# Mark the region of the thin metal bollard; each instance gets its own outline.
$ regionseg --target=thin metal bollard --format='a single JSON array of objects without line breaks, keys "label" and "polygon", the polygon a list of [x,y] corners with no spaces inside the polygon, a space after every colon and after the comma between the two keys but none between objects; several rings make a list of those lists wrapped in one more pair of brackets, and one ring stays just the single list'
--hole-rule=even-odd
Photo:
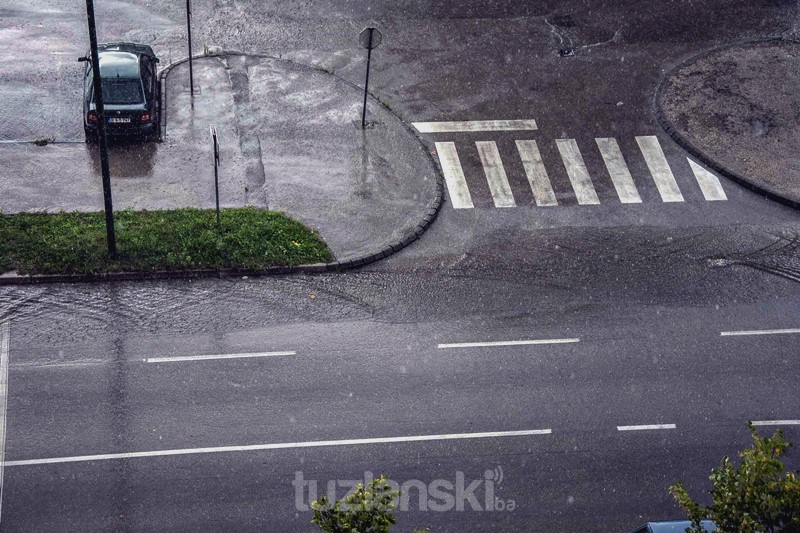
[{"label": "thin metal bollard", "polygon": [[210,126],[210,134],[212,139],[213,147],[214,169],[215,199],[216,197],[216,223],[219,229],[221,225],[220,216],[219,182],[218,179],[219,155],[219,148],[217,132],[215,126]]},{"label": "thin metal bollard", "polygon": [[190,105],[193,110],[194,108],[194,92],[192,54],[192,45],[191,22],[191,7],[190,0],[186,0],[187,28],[189,58],[190,96]]}]

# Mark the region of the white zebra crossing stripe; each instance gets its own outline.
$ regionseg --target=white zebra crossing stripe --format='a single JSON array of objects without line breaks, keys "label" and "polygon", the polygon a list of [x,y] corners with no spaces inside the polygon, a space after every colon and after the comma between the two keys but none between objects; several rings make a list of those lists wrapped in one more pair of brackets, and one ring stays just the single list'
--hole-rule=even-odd
[{"label": "white zebra crossing stripe", "polygon": [[599,205],[599,200],[576,142],[574,139],[558,139],[556,142],[570,180],[574,190],[579,204],[584,205]]},{"label": "white zebra crossing stripe", "polygon": [[683,202],[684,198],[681,192],[656,136],[637,136],[636,139],[648,167],[660,194],[663,202]]},{"label": "white zebra crossing stripe", "polygon": [[474,144],[476,144],[483,167],[493,199],[495,207],[514,207],[516,206],[510,186],[496,143],[493,141],[479,141]]},{"label": "white zebra crossing stripe", "polygon": [[453,142],[436,142],[435,145],[445,179],[452,204],[454,209],[474,208],[473,204],[455,145]]},{"label": "white zebra crossing stripe", "polygon": [[[684,197],[656,136],[636,136],[636,141],[663,202],[685,202]],[[555,206],[559,204],[537,143],[533,140],[515,140],[516,147],[537,206]],[[625,204],[642,203],[642,199],[616,138],[595,138],[598,148],[621,203]],[[557,139],[556,144],[579,205],[598,205],[600,202],[589,172],[575,139]],[[476,145],[495,207],[515,207],[516,203],[504,164],[495,141],[476,141]],[[474,206],[457,150],[454,142],[435,142],[436,147],[453,209],[468,209]],[[706,201],[725,201],[727,197],[719,178],[697,162],[687,158],[692,171]],[[469,126],[474,131],[490,131],[479,128],[499,127],[504,123],[525,121],[480,121]]]},{"label": "white zebra crossing stripe", "polygon": [[473,121],[431,122],[416,122],[412,124],[418,132],[423,133],[473,132],[500,131],[516,131],[537,130],[537,126],[535,120],[528,119],[524,120],[495,120]]},{"label": "white zebra crossing stripe", "polygon": [[728,199],[718,178],[712,173],[691,159],[687,158],[696,179],[706,201],[723,201]]},{"label": "white zebra crossing stripe", "polygon": [[558,203],[550,182],[546,169],[544,165],[536,142],[532,140],[517,140],[516,144],[529,183],[537,206],[557,206]]},{"label": "white zebra crossing stripe", "polygon": [[596,142],[618,195],[622,204],[633,203],[641,203],[642,201],[626,163],[617,142],[615,138],[595,138]]}]

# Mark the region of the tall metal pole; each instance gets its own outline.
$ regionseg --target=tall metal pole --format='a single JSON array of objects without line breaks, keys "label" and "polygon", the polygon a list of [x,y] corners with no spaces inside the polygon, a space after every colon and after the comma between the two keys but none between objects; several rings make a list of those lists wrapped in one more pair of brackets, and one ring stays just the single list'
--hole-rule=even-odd
[{"label": "tall metal pole", "polygon": [[367,99],[370,68],[371,57],[371,53],[373,40],[373,35],[374,29],[370,28],[369,33],[367,67],[364,95],[362,117],[362,129],[365,129],[366,123],[365,119],[366,117]]},{"label": "tall metal pole", "polygon": [[190,0],[186,0],[187,26],[188,39],[189,59],[190,88],[190,103],[192,110],[194,106],[193,72],[192,55],[191,19],[191,9]]},{"label": "tall metal pole", "polygon": [[111,258],[117,257],[116,246],[109,164],[106,125],[106,118],[103,101],[102,84],[97,43],[93,0],[86,0],[91,57],[91,64],[93,76],[93,89],[98,119],[99,144],[104,202],[107,237],[108,253]]}]

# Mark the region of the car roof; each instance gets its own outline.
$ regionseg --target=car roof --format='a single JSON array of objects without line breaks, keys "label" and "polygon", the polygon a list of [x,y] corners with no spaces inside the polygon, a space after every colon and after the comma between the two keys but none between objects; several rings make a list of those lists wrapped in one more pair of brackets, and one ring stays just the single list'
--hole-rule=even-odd
[{"label": "car roof", "polygon": [[139,57],[133,53],[117,51],[103,51],[98,54],[99,60],[101,77],[106,78],[139,78],[140,72],[139,61]]},{"label": "car roof", "polygon": [[[662,521],[660,522],[651,522],[647,524],[651,533],[683,533],[692,525],[691,521]],[[715,531],[715,525],[713,522],[704,520],[700,523],[706,531],[711,532]]]},{"label": "car roof", "polygon": [[111,51],[127,52],[138,55],[145,55],[155,59],[156,57],[152,49],[149,45],[146,45],[128,42],[114,42],[110,43],[102,43],[98,44],[98,52]]}]

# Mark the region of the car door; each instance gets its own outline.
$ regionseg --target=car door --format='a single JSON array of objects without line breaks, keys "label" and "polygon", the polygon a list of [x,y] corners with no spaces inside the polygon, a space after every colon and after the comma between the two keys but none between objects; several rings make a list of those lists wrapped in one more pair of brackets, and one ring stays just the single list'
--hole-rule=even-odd
[{"label": "car door", "polygon": [[84,77],[83,82],[83,120],[86,125],[86,117],[91,108],[91,100],[92,96],[91,92],[92,88],[92,78],[91,61],[85,61]]},{"label": "car door", "polygon": [[141,61],[141,65],[142,79],[146,98],[147,106],[155,124],[159,124],[160,118],[158,115],[159,108],[157,100],[158,96],[157,78],[155,74],[155,63],[149,56],[143,55]]}]

